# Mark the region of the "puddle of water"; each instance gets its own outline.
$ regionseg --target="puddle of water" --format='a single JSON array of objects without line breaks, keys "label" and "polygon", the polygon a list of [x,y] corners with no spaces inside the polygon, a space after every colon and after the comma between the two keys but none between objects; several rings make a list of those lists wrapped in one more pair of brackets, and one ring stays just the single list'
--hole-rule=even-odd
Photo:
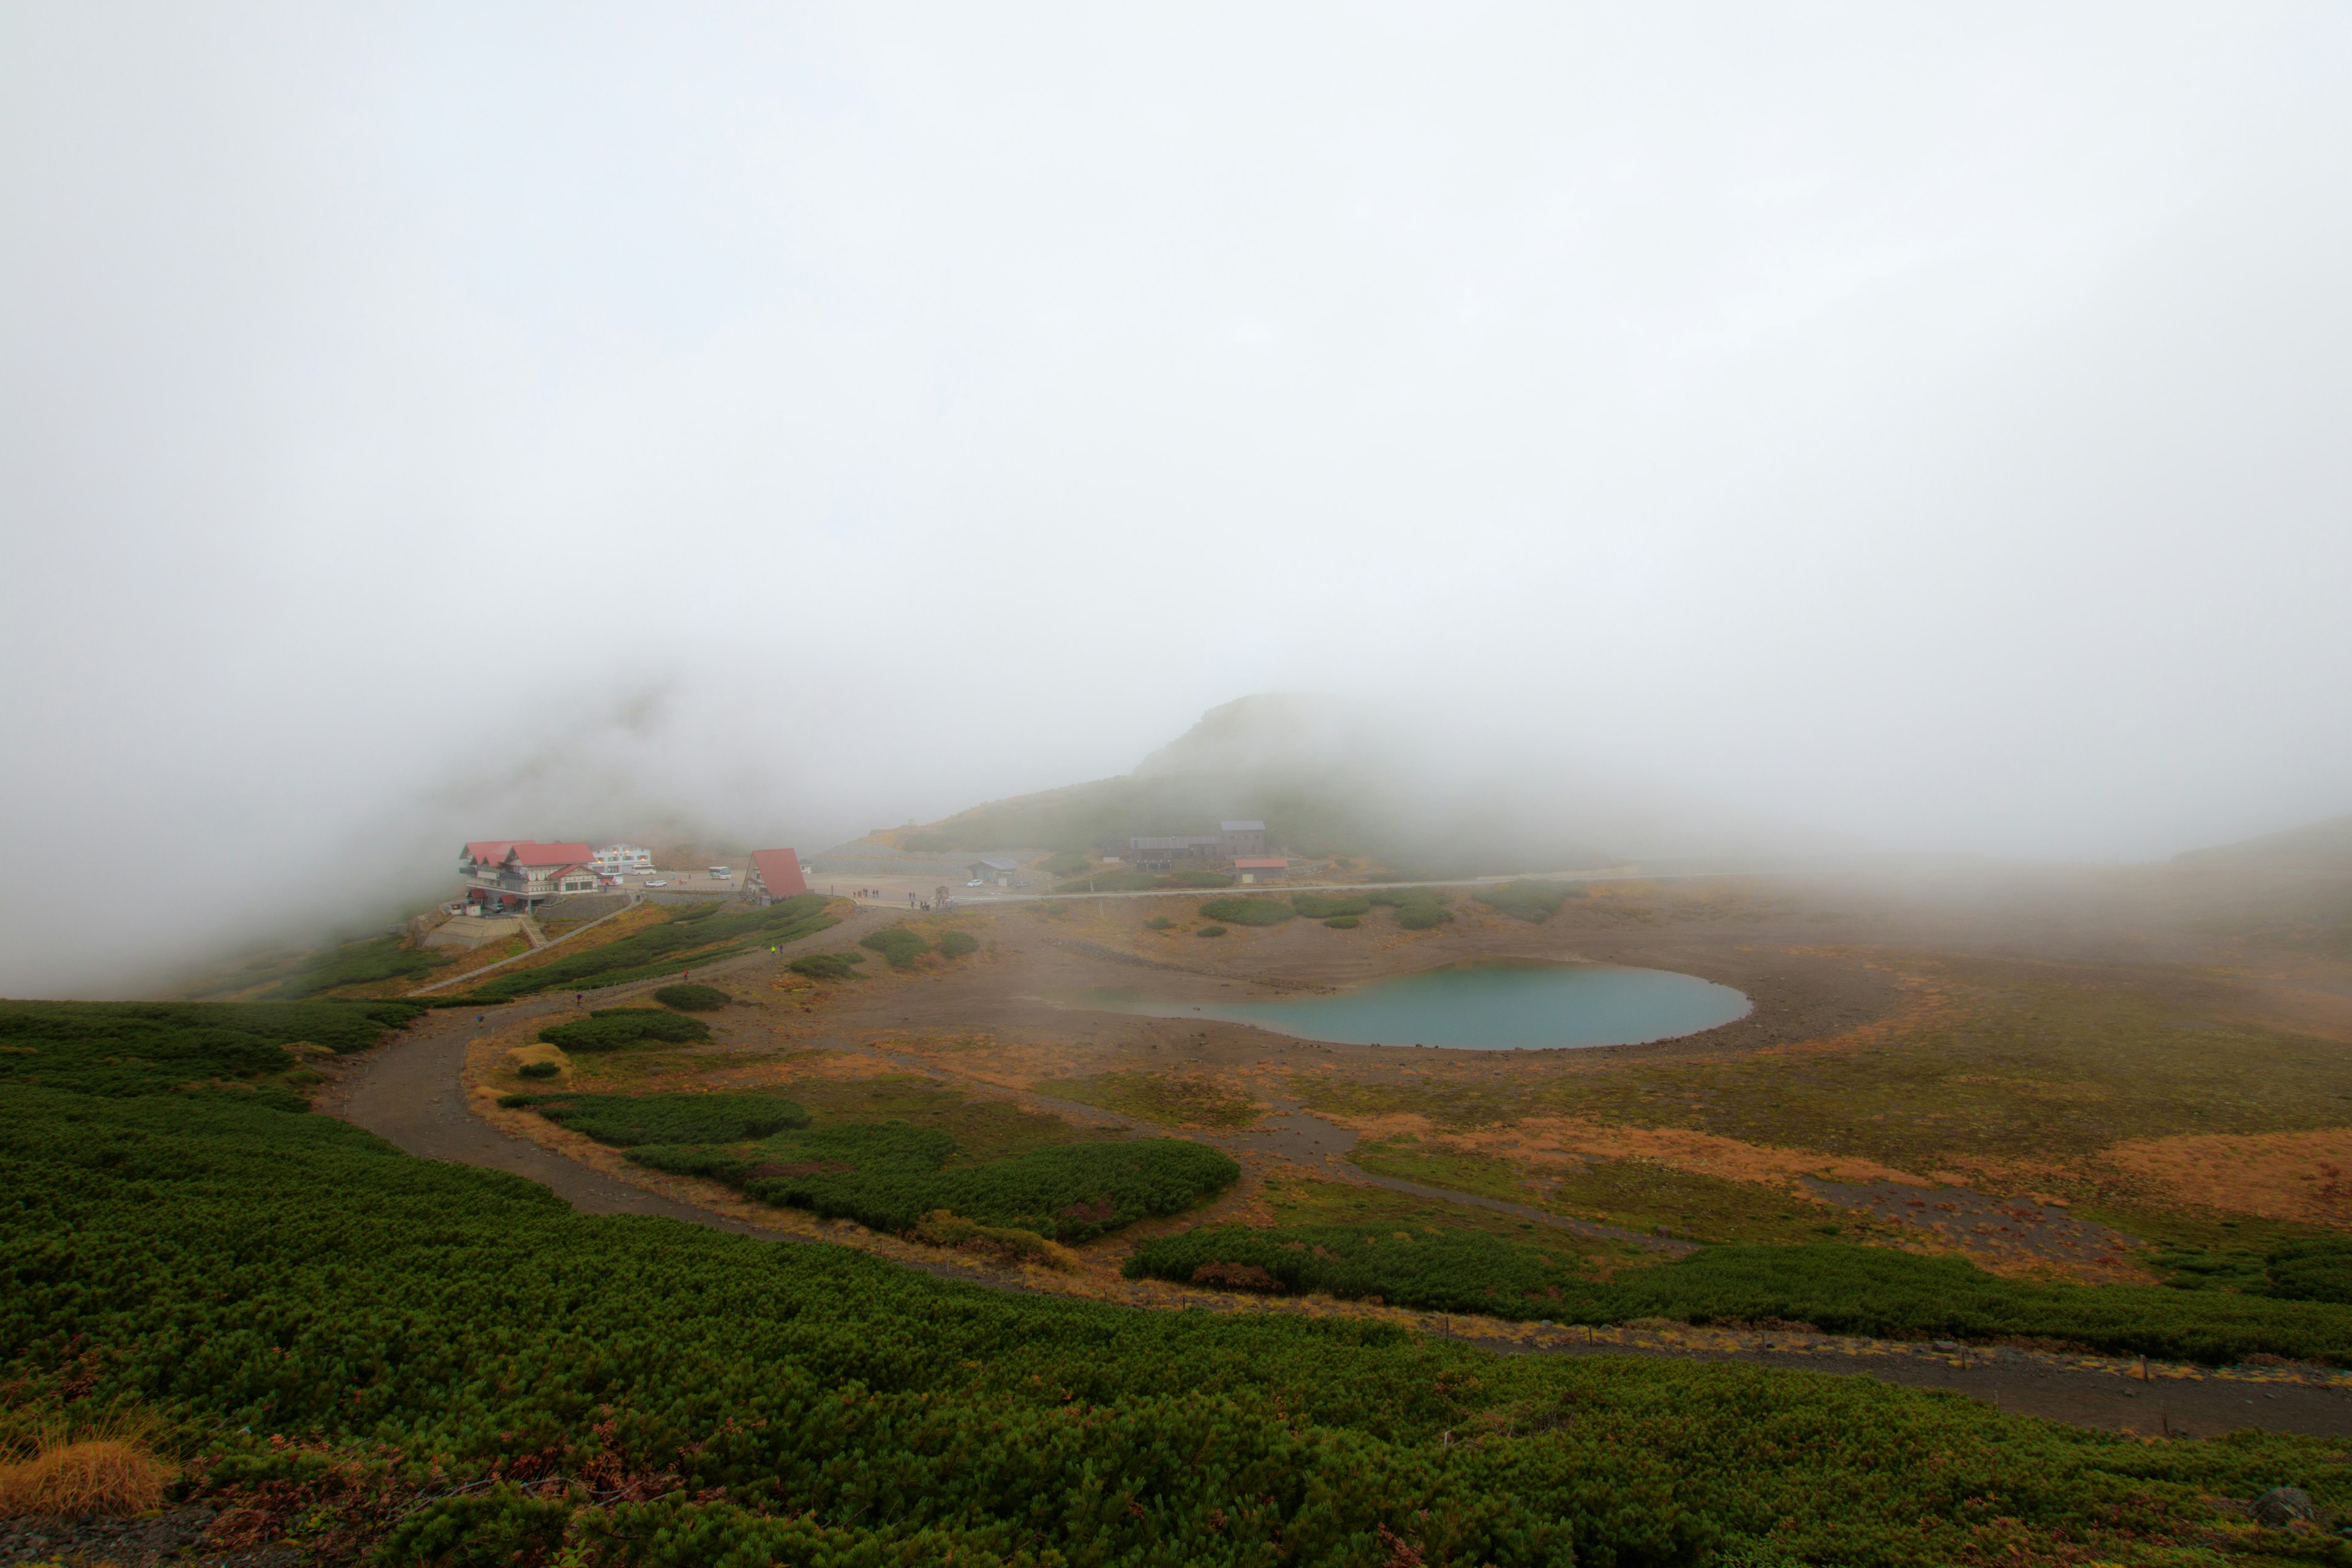
[{"label": "puddle of water", "polygon": [[1749,999],[1735,989],[1676,973],[1631,967],[1496,961],[1461,964],[1382,980],[1332,995],[1257,1002],[1169,1002],[1132,988],[1071,993],[1054,998],[1062,1005],[1170,1018],[1196,1018],[1244,1023],[1296,1037],[1335,1043],[1483,1049],[1531,1049],[1631,1044],[1689,1035],[1731,1022],[1750,1011]]}]

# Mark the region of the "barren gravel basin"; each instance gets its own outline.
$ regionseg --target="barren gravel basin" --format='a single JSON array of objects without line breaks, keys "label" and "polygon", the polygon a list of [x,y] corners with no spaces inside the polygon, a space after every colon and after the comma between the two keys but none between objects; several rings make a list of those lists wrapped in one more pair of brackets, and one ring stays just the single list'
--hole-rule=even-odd
[{"label": "barren gravel basin", "polygon": [[1752,1004],[1736,989],[1682,973],[1646,968],[1504,960],[1467,963],[1373,982],[1332,994],[1260,1001],[1191,1003],[1156,1000],[1138,989],[1096,990],[1058,998],[1066,1005],[1162,1017],[1194,1017],[1247,1024],[1295,1037],[1335,1043],[1477,1049],[1538,1049],[1633,1044],[1699,1033],[1744,1016]]}]

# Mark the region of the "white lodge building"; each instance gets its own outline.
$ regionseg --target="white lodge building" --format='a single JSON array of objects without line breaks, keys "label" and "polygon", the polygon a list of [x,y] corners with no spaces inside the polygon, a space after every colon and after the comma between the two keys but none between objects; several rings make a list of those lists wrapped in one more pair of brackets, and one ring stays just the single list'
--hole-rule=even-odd
[{"label": "white lodge building", "polygon": [[531,841],[472,841],[463,847],[457,869],[468,895],[527,908],[541,900],[564,894],[597,891],[598,882],[591,850],[584,843],[543,844]]},{"label": "white lodge building", "polygon": [[600,874],[609,876],[651,872],[655,868],[653,857],[647,848],[625,844],[612,844],[594,848],[591,859],[592,868]]}]

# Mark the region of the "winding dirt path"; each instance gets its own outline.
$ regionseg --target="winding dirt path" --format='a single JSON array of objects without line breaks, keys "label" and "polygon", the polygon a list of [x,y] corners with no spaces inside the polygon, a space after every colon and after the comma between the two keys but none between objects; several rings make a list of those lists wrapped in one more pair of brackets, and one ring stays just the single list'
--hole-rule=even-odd
[{"label": "winding dirt path", "polygon": [[[2140,1436],[2211,1436],[2240,1428],[2352,1437],[2352,1387],[2316,1369],[2140,1368],[2126,1362],[2002,1349],[1965,1351],[1821,1334],[1701,1330],[1601,1330],[1585,1340],[1582,1331],[1363,1308],[1407,1320],[1433,1335],[1460,1339],[1502,1353],[1628,1354],[1729,1362],[1829,1373],[1866,1373],[1908,1386],[1960,1393],[2015,1413]],[[656,1215],[734,1233],[789,1240],[735,1218],[635,1185],[493,1128],[470,1110],[461,1079],[467,1046],[477,1037],[524,1018],[569,1009],[569,992],[490,1008],[439,1011],[349,1065],[320,1100],[320,1108],[376,1133],[413,1155],[502,1170],[542,1184],[583,1213]],[[1300,1311],[1297,1302],[1192,1292],[1191,1305],[1229,1311]],[[839,943],[898,916],[898,910],[864,911],[805,942]],[[942,1277],[1025,1293],[1032,1289],[992,1271],[942,1264],[922,1266]],[[1377,1184],[1438,1198],[1517,1211],[1519,1205],[1382,1179]],[[723,975],[773,961],[764,951],[709,965],[708,972]],[[605,1005],[666,983],[656,979],[590,994]],[[1317,1127],[1290,1130],[1301,1142],[1337,1129],[1314,1118]],[[1091,1119],[1123,1119],[1088,1107]],[[1355,1310],[1340,1303],[1323,1315]]]}]

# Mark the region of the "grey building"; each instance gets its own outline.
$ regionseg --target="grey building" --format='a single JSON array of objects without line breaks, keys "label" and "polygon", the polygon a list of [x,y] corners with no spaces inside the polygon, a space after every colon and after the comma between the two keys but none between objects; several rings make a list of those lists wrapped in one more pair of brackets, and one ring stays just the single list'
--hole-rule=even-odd
[{"label": "grey building", "polygon": [[1268,837],[1265,823],[1255,819],[1220,822],[1220,847],[1224,858],[1263,858],[1268,855]]}]

